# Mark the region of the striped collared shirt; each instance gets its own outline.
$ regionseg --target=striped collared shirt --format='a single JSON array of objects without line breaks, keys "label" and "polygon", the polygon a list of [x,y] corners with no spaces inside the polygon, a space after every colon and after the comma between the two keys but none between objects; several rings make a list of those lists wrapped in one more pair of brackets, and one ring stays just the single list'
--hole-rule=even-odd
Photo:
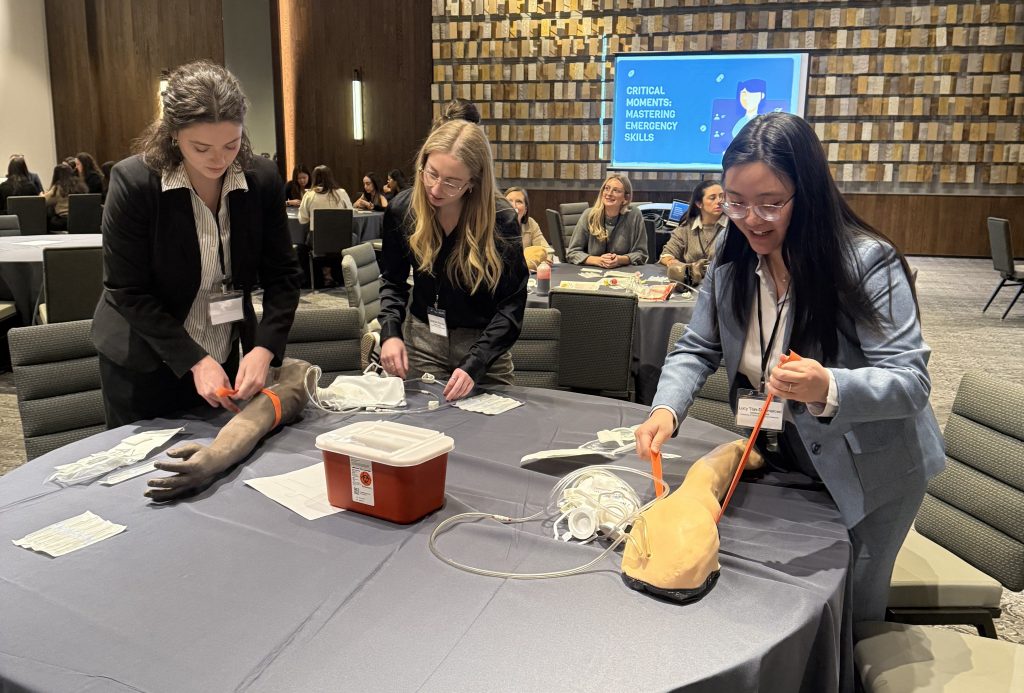
[{"label": "striped collared shirt", "polygon": [[[191,184],[183,164],[164,173],[161,182],[163,191],[181,188],[189,189],[201,259],[201,277],[199,289],[184,323],[185,328],[190,337],[218,362],[223,363],[227,360],[233,343],[233,323],[214,325],[210,323],[209,308],[211,296],[221,294],[224,279],[231,276],[230,216],[227,195],[234,190],[249,190],[241,167],[236,164],[230,167],[224,177],[219,208],[216,217],[204,203]],[[223,271],[220,259],[223,252]]]}]

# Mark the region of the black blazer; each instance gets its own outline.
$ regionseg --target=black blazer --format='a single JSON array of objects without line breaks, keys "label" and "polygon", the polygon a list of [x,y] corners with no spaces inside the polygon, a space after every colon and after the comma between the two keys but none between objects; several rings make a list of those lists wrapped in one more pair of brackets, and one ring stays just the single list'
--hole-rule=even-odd
[{"label": "black blazer", "polygon": [[[114,165],[102,222],[104,269],[104,290],[95,312],[91,335],[98,351],[117,365],[147,373],[166,363],[179,378],[207,354],[187,333],[183,325],[197,293],[201,277],[200,253],[189,189],[183,188],[161,191],[161,176],[147,167],[138,155]],[[301,273],[288,235],[282,182],[272,161],[255,156],[245,174],[248,190],[234,190],[227,195],[231,225],[231,257],[233,286],[244,293],[244,321],[239,324],[244,352],[260,345],[273,352],[276,366],[282,357],[298,300]],[[250,295],[257,282],[263,289],[263,319],[257,324]]]}]

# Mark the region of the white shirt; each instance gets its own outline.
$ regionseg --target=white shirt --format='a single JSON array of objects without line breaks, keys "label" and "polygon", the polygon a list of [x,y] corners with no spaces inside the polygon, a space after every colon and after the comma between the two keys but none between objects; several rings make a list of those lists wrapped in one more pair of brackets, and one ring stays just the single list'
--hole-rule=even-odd
[{"label": "white shirt", "polygon": [[[233,342],[233,323],[211,325],[209,311],[210,296],[222,294],[222,281],[231,274],[230,214],[226,195],[235,190],[249,190],[241,168],[238,164],[232,165],[224,176],[218,213],[216,218],[192,186],[183,164],[163,174],[161,181],[163,191],[185,187],[190,191],[201,261],[201,275],[199,288],[183,325],[191,338],[221,364],[228,359]],[[220,252],[223,252],[223,272],[220,261]]]},{"label": "white shirt", "polygon": [[314,189],[307,190],[300,203],[298,215],[299,222],[303,224],[310,223],[310,232],[315,230],[313,222],[313,212],[317,209],[352,209],[353,207],[349,196],[344,189],[338,188],[333,194],[320,192]]}]

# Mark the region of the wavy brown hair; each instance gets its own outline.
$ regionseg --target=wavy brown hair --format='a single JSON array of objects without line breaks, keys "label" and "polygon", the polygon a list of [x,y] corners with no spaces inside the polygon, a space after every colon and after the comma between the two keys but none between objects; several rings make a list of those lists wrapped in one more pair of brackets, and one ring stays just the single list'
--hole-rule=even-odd
[{"label": "wavy brown hair", "polygon": [[175,142],[177,132],[192,125],[228,121],[243,125],[243,130],[236,161],[243,169],[247,168],[253,155],[249,139],[244,128],[244,121],[248,106],[247,100],[236,77],[224,67],[206,60],[200,60],[177,67],[169,75],[166,89],[161,95],[163,110],[162,116],[153,122],[133,144],[133,152],[140,154],[148,167],[159,173],[175,168],[183,162],[181,151]]}]

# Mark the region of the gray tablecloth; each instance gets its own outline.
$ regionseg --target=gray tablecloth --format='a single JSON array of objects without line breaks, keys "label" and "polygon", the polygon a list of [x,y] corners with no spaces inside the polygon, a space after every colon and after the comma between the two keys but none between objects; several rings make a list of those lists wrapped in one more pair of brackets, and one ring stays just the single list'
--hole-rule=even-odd
[{"label": "gray tablecloth", "polygon": [[[616,558],[584,576],[538,581],[503,580],[470,575],[445,565],[429,554],[427,538],[440,519],[470,508],[516,515],[530,513],[544,504],[556,478],[518,467],[521,455],[541,449],[577,446],[603,428],[640,422],[644,407],[559,391],[512,389],[527,405],[495,418],[450,408],[402,419],[407,423],[444,431],[456,441],[448,463],[446,507],[410,527],[347,512],[308,522],[242,484],[245,479],[291,471],[318,461],[314,435],[361,419],[314,413],[264,442],[248,462],[190,501],[153,506],[142,497],[146,476],[108,488],[97,484],[63,489],[43,482],[54,466],[109,447],[138,429],[128,426],[69,445],[0,477],[0,689],[39,691],[540,691],[828,691],[837,688],[841,643],[849,644],[848,628],[841,624],[850,543],[833,504],[824,492],[765,484],[741,484],[721,526],[721,579],[704,599],[687,607],[661,602],[624,587]],[[457,560],[509,571],[548,571],[579,565],[601,549],[555,542],[548,527],[535,524],[513,528],[494,525],[462,526],[441,538],[441,547]],[[14,546],[10,540],[88,510],[129,529],[118,536],[56,560]],[[666,461],[666,478],[674,486],[693,459],[732,435],[703,422],[688,420],[666,449],[683,454],[683,461]],[[211,422],[185,422],[187,439],[209,439],[217,432]],[[158,421],[145,428],[164,427],[181,422]]]},{"label": "gray tablecloth", "polygon": [[[358,244],[381,238],[384,212],[371,212],[353,211],[353,243]],[[292,245],[305,245],[308,229],[308,225],[299,223],[297,210],[288,209],[288,224]]]},{"label": "gray tablecloth", "polygon": [[[640,302],[633,338],[632,353],[633,372],[636,389],[636,398],[639,403],[649,404],[653,399],[667,351],[667,341],[673,324],[677,322],[688,323],[696,302],[695,295],[685,299],[683,294],[675,293],[667,302]],[[586,268],[565,263],[553,266],[551,287],[557,287],[561,281],[597,281],[582,275],[581,271],[599,270],[599,268]],[[644,277],[665,276],[666,268],[661,265],[644,265],[632,267],[622,267],[619,271],[640,271]],[[548,297],[538,296],[532,291],[527,300],[527,307],[548,307]],[[602,288],[601,291],[617,291],[611,288]]]},{"label": "gray tablecloth", "polygon": [[[42,264],[44,247],[98,247],[102,245],[102,236],[98,234],[49,234],[21,236],[0,237],[0,279],[8,288],[24,324],[30,325],[38,296],[42,286],[43,268]],[[45,240],[47,245],[32,245]]]}]

